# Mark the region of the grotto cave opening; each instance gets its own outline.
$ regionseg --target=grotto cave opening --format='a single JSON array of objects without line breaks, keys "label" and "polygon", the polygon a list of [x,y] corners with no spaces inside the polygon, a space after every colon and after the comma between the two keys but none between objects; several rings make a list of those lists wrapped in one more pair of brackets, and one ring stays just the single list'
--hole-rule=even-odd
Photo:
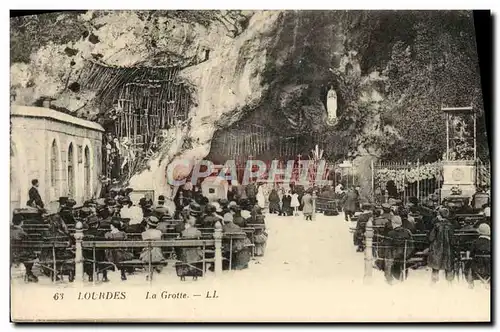
[{"label": "grotto cave opening", "polygon": [[311,155],[311,151],[317,144],[320,149],[325,149],[321,133],[313,132],[297,132],[289,128],[283,127],[280,122],[275,122],[273,118],[268,116],[263,116],[260,111],[256,111],[225,128],[219,128],[215,133],[212,140],[209,155],[205,158],[217,164],[223,164],[228,160],[235,160],[238,167],[243,167],[247,160],[254,159],[261,160],[268,164],[273,160],[278,160],[285,164],[290,160],[307,160]]},{"label": "grotto cave opening", "polygon": [[170,129],[187,124],[188,118],[188,112],[193,104],[191,87],[179,77],[178,73],[183,68],[179,64],[155,67],[144,66],[124,67],[111,66],[95,61],[88,60],[81,76],[73,85],[78,84],[82,90],[97,91],[93,104],[99,111],[98,120],[105,130],[105,134],[103,138],[103,175],[110,179],[115,179],[122,183],[126,183],[133,175],[147,168],[148,162],[159,152],[164,140]]}]

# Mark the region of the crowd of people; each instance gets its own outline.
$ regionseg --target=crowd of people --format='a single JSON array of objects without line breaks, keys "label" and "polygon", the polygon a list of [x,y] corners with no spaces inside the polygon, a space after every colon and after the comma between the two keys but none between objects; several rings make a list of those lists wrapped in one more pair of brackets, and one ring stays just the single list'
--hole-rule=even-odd
[{"label": "crowd of people", "polygon": [[[170,200],[163,195],[159,195],[156,205],[148,193],[135,204],[130,197],[133,188],[110,188],[100,199],[86,201],[81,208],[75,209],[75,202],[71,198],[61,197],[59,201],[60,206],[57,214],[47,215],[39,196],[30,200],[28,204],[44,215],[43,219],[51,225],[51,231],[61,236],[73,239],[73,235],[69,230],[71,225],[75,225],[78,221],[82,222],[85,240],[107,240],[126,241],[135,235],[140,234],[141,239],[150,241],[161,240],[166,233],[170,233],[169,238],[198,239],[211,235],[216,227],[220,227],[224,235],[239,235],[234,239],[223,238],[223,269],[247,269],[252,256],[264,256],[268,234],[265,229],[265,216],[254,195],[231,194],[231,199],[221,199],[210,203],[197,185],[191,190],[179,189],[174,199]],[[127,273],[134,271],[124,263],[137,257],[145,264],[154,263],[154,272],[161,272],[163,267],[167,265],[164,252],[158,247],[144,248],[139,254],[127,248],[95,249],[95,253],[89,249],[84,249],[84,258],[88,260],[84,267],[84,272],[88,275],[89,281],[93,281],[94,274],[93,267],[102,274],[102,281],[108,281],[108,271],[119,268],[122,280],[127,280]],[[201,248],[175,248],[175,257],[178,261],[175,266],[178,275],[183,279],[187,276],[196,278],[202,274],[203,260],[207,258]],[[13,242],[29,239],[29,234],[23,228],[24,217],[14,214],[11,236]],[[13,250],[13,262],[25,262],[33,257],[33,251],[22,250]],[[25,263],[27,280],[31,282],[39,281],[32,271],[33,263]],[[262,225],[253,229],[252,234],[247,234],[244,229],[249,225]],[[244,192],[253,190],[243,188]],[[37,191],[35,187],[29,193]],[[93,264],[93,259],[99,263]],[[213,264],[208,268],[213,270]],[[58,251],[58,255],[64,254]]]},{"label": "crowd of people", "polygon": [[[408,276],[409,260],[417,251],[419,244],[414,238],[415,234],[425,235],[427,248],[424,249],[427,264],[432,270],[431,279],[435,284],[439,279],[439,271],[444,271],[447,280],[451,282],[456,274],[457,248],[457,230],[463,230],[463,225],[458,223],[456,205],[444,203],[439,206],[420,201],[414,197],[410,197],[407,203],[395,198],[390,198],[384,204],[361,202],[359,190],[353,186],[345,190],[341,184],[336,187],[310,188],[306,189],[300,186],[282,187],[275,185],[266,192],[264,186],[253,183],[244,186],[235,184],[230,187],[226,199],[209,202],[198,185],[188,189],[180,187],[172,201],[161,194],[155,203],[148,193],[135,204],[130,197],[133,188],[106,187],[100,199],[87,201],[76,211],[75,201],[67,197],[61,197],[59,201],[60,207],[58,213],[44,217],[51,226],[51,231],[72,238],[68,226],[82,220],[85,239],[96,239],[125,241],[140,233],[140,239],[150,241],[161,240],[166,232],[182,239],[199,239],[206,235],[210,236],[216,227],[221,227],[224,234],[240,234],[230,245],[223,241],[223,269],[246,269],[252,256],[264,256],[268,235],[265,230],[265,218],[263,211],[267,207],[270,214],[293,216],[301,210],[306,220],[310,220],[313,212],[313,189],[319,196],[335,201],[335,206],[344,211],[346,222],[357,218],[353,239],[359,253],[365,250],[365,234],[367,222],[371,219],[375,233],[377,267],[383,271],[387,282],[391,284],[398,280],[402,281]],[[102,276],[102,281],[108,281],[107,270],[119,268],[122,281],[134,270],[121,263],[137,258],[144,263],[154,263],[154,272],[160,273],[166,264],[165,253],[159,247],[143,248],[140,252],[123,248],[84,250],[84,257],[89,260],[83,267],[90,281],[94,280],[94,266]],[[469,245],[465,267],[467,279],[472,286],[474,280],[489,281],[491,270],[490,208],[489,203],[482,206],[482,218],[470,228],[480,234]],[[175,248],[175,255],[178,261],[175,266],[178,275],[183,279],[187,276],[197,277],[202,275],[203,261],[206,257],[200,248]],[[37,278],[32,271],[34,254],[30,249],[13,252],[15,261],[24,262],[27,281],[36,282]],[[23,241],[29,236],[23,229],[24,218],[14,215],[11,231],[11,241]],[[29,193],[28,205],[44,213],[44,206],[37,189],[39,182],[35,179]],[[247,225],[260,225],[264,227],[255,228],[251,236],[244,232]],[[39,257],[49,259],[53,253],[45,249]],[[59,258],[70,258],[67,252],[58,249]],[[463,206],[465,210],[470,211],[471,206]],[[100,264],[91,264],[92,259]]]},{"label": "crowd of people", "polygon": [[[435,284],[439,279],[439,272],[444,271],[447,282],[452,282],[458,272],[456,262],[461,259],[456,231],[464,231],[477,232],[479,236],[474,238],[467,249],[468,255],[465,264],[465,275],[472,288],[476,279],[488,283],[491,275],[491,267],[490,210],[488,204],[483,206],[481,218],[476,225],[469,225],[465,227],[457,222],[456,212],[451,205],[444,204],[436,208],[432,208],[424,205],[415,197],[411,197],[406,205],[401,200],[391,199],[387,202],[380,205],[375,205],[368,203],[361,203],[361,212],[358,216],[353,240],[358,252],[363,252],[365,248],[364,236],[367,222],[371,219],[375,233],[374,243],[377,267],[384,272],[386,281],[391,284],[397,280],[404,281],[408,275],[409,260],[423,243],[428,247],[423,250],[426,258],[426,265],[432,269],[431,280]],[[425,241],[415,241],[413,234],[421,234],[425,236]]]}]

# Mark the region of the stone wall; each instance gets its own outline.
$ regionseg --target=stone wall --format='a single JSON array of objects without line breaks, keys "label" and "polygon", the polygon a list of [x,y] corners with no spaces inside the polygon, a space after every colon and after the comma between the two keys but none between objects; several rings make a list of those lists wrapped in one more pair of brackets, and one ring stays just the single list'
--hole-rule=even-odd
[{"label": "stone wall", "polygon": [[[92,128],[88,128],[69,122],[64,122],[47,117],[24,116],[17,114],[11,114],[11,207],[23,207],[28,199],[28,191],[31,186],[31,179],[39,179],[39,191],[42,199],[50,210],[56,210],[58,205],[57,201],[60,196],[72,196],[80,205],[85,200],[93,196],[98,196],[101,187],[99,178],[101,174],[102,150],[102,132]],[[68,162],[70,145],[72,146],[73,156],[73,193],[70,192]],[[85,155],[86,148],[89,156],[87,163]],[[55,163],[55,170],[50,166]],[[55,143],[55,149],[51,148]],[[88,169],[86,173],[86,165],[88,165]]]}]

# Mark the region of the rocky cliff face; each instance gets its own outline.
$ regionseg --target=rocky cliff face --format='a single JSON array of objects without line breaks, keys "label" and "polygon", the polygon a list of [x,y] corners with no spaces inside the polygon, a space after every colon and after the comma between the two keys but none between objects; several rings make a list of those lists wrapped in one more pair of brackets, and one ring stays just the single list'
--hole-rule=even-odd
[{"label": "rocky cliff face", "polygon": [[[13,36],[18,38],[38,24],[40,45],[31,44],[12,55],[11,74],[13,103],[33,104],[41,97],[52,97],[54,106],[95,120],[106,111],[97,97],[103,93],[86,89],[70,89],[78,85],[87,59],[94,59],[110,66],[156,66],[176,63],[184,67],[179,73],[180,80],[191,86],[194,102],[189,111],[190,122],[170,129],[160,151],[149,163],[149,168],[131,178],[130,185],[136,188],[153,188],[156,192],[168,192],[165,176],[166,166],[178,157],[194,163],[209,154],[214,133],[239,122],[244,124],[248,115],[257,112],[265,117],[269,126],[290,135],[334,134],[338,131],[350,132],[348,148],[336,155],[358,157],[360,168],[368,176],[370,160],[380,155],[382,147],[372,142],[382,139],[397,140],[398,134],[391,125],[382,120],[381,115],[388,81],[383,71],[391,54],[391,40],[376,50],[376,32],[385,31],[384,22],[390,14],[384,13],[333,11],[329,12],[290,11],[162,12],[121,12],[90,12],[52,15],[40,21],[18,20],[11,24]],[[326,94],[331,85],[337,92],[339,122],[334,125],[327,123]],[[392,35],[403,34],[407,32],[390,31]]]}]

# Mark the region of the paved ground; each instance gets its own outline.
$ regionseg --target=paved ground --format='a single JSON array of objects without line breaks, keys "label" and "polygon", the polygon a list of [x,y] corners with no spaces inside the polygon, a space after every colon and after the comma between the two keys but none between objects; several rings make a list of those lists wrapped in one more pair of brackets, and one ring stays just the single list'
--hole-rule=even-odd
[{"label": "paved ground", "polygon": [[[318,215],[316,221],[306,221],[301,217],[287,217],[267,216],[266,221],[268,226],[269,238],[265,256],[251,262],[249,269],[241,271],[227,271],[217,278],[211,273],[201,280],[180,282],[173,268],[168,266],[156,279],[151,289],[146,282],[144,272],[131,276],[128,281],[122,282],[117,274],[112,274],[110,283],[94,285],[86,284],[80,285],[67,283],[52,285],[47,278],[42,278],[39,284],[24,284],[20,278],[20,272],[14,273],[13,286],[14,309],[20,305],[19,317],[31,317],[30,313],[36,312],[47,317],[99,318],[112,317],[139,317],[156,320],[208,320],[323,321],[396,321],[489,320],[490,292],[480,286],[470,291],[463,283],[449,287],[443,282],[432,288],[429,283],[430,273],[424,270],[412,273],[408,282],[390,286],[385,284],[381,271],[375,271],[371,283],[363,283],[364,258],[362,253],[356,253],[352,243],[352,235],[348,230],[349,224],[343,220],[343,216],[329,217]],[[128,300],[108,306],[106,301],[74,301],[81,291],[126,291]],[[159,306],[145,299],[146,292],[157,293],[165,290],[190,294],[192,300],[174,301],[166,300]],[[55,291],[64,292],[67,300],[64,305],[50,300]],[[20,300],[33,295],[48,299],[49,303],[37,302],[24,303]],[[217,290],[218,299],[205,299],[206,292]],[[48,310],[56,306],[58,310]]]}]

